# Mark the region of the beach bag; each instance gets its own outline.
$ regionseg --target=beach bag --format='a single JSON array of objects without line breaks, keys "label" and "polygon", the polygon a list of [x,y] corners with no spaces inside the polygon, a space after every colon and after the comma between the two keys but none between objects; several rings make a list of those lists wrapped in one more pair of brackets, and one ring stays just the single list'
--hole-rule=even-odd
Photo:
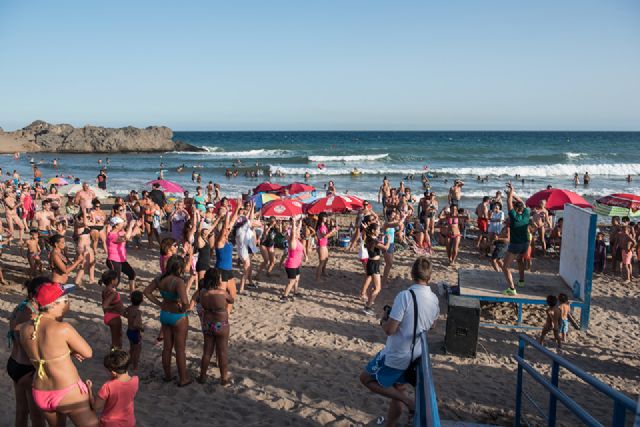
[{"label": "beach bag", "polygon": [[418,309],[417,302],[415,294],[413,290],[408,290],[411,294],[413,302],[414,312],[414,319],[413,338],[411,348],[411,356],[409,365],[404,374],[405,380],[415,388],[417,384],[417,378],[418,374],[417,371],[419,365],[422,357],[418,357],[417,359],[413,360],[414,349],[415,345],[418,317]]}]

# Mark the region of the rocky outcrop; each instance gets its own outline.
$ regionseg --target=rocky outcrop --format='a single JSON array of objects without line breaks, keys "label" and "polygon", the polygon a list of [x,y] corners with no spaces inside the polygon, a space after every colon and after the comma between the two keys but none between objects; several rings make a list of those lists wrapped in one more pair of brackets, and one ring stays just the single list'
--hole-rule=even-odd
[{"label": "rocky outcrop", "polygon": [[41,120],[37,120],[22,129],[12,132],[1,132],[5,138],[11,138],[22,145],[24,151],[72,153],[87,153],[142,152],[190,151],[205,151],[200,148],[186,143],[173,141],[173,131],[167,127],[161,126],[152,126],[142,129],[133,127],[115,128],[109,128],[94,126],[87,126],[80,128],[75,128],[68,124],[50,124]]}]

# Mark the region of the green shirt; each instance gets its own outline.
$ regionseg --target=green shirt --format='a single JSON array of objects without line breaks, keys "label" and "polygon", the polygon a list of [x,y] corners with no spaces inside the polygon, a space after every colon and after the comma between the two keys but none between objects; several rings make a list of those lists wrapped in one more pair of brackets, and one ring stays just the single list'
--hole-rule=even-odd
[{"label": "green shirt", "polygon": [[530,208],[525,208],[523,212],[519,215],[513,208],[508,213],[510,224],[510,243],[520,244],[529,243],[528,230],[530,219]]}]

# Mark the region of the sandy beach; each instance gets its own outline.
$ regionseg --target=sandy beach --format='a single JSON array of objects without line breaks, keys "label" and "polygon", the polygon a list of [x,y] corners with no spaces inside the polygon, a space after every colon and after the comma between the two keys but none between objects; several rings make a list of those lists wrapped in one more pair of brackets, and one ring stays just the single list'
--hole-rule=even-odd
[{"label": "sandy beach", "polygon": [[[384,345],[384,335],[375,318],[365,316],[356,297],[363,275],[356,254],[334,249],[329,264],[329,278],[314,284],[315,253],[303,267],[301,283],[303,295],[293,303],[281,304],[277,298],[286,281],[283,270],[238,300],[231,318],[230,369],[235,383],[227,388],[220,387],[218,368],[210,367],[207,385],[194,383],[186,388],[163,383],[160,359],[161,348],[153,345],[159,327],[158,308],[147,302],[143,304],[145,325],[141,368],[138,373],[141,383],[135,404],[138,426],[188,424],[192,426],[223,425],[321,425],[342,426],[375,425],[375,419],[386,412],[387,401],[367,391],[358,381],[358,374],[370,357]],[[513,419],[516,364],[512,356],[517,350],[517,331],[481,327],[476,359],[443,354],[446,307],[441,297],[441,318],[429,335],[434,377],[442,418],[508,426]],[[571,340],[562,355],[611,386],[635,398],[640,394],[640,334],[636,326],[640,320],[640,309],[635,302],[640,295],[637,284],[629,287],[620,285],[620,279],[605,275],[594,278],[591,325],[587,332],[571,331]],[[73,296],[69,320],[92,345],[95,357],[78,365],[81,376],[100,384],[108,378],[101,362],[109,347],[109,333],[102,321],[99,286],[92,285]],[[3,288],[0,309],[5,329],[10,311],[22,298],[20,283],[25,280],[26,260],[18,255],[15,246],[3,254],[4,275],[12,284]],[[561,379],[562,389],[602,420],[610,419],[612,406],[578,379],[566,374]],[[409,268],[416,256],[405,248],[397,253],[390,286],[383,290],[376,307],[390,304],[395,294],[409,284]],[[129,249],[129,259],[145,286],[158,271],[157,247],[152,250]],[[203,348],[198,318],[192,314],[187,345],[188,369],[195,378]],[[446,255],[441,247],[433,255],[434,268],[433,283],[457,281],[457,270],[446,266]],[[0,419],[8,421],[13,418],[14,404],[12,382],[4,374],[0,382],[0,396],[5,403],[0,407]],[[487,262],[473,251],[473,241],[465,240],[458,264],[459,268],[489,268]],[[483,309],[483,319],[506,323],[515,316],[515,307],[491,305]],[[535,272],[557,272],[557,259],[535,259]],[[542,324],[542,308],[525,310],[525,321],[531,324]],[[544,407],[548,396],[533,385],[530,391]],[[577,425],[561,408],[559,418],[561,425]],[[5,365],[9,352],[3,345],[0,361]],[[104,269],[104,254],[99,252],[98,272]]]}]

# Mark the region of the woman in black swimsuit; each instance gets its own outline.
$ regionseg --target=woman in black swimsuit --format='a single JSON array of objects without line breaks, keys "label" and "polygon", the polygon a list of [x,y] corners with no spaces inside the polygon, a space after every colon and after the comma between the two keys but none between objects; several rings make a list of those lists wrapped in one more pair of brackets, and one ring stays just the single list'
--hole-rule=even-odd
[{"label": "woman in black swimsuit", "polygon": [[30,320],[34,317],[38,310],[32,299],[41,285],[50,281],[47,277],[38,277],[25,283],[27,291],[27,298],[15,307],[9,321],[9,331],[8,335],[9,343],[12,347],[10,356],[7,363],[7,373],[13,381],[16,400],[15,426],[27,426],[30,417],[31,425],[35,427],[45,427],[45,421],[41,411],[35,405],[32,395],[32,384],[35,368],[21,346],[19,332],[21,324]]},{"label": "woman in black swimsuit", "polygon": [[205,273],[210,267],[211,255],[211,250],[215,243],[215,237],[214,232],[217,221],[212,226],[204,222],[200,223],[200,229],[197,234],[196,243],[196,249],[198,254],[198,258],[196,264],[196,271],[198,276],[198,280],[203,280]]},{"label": "woman in black swimsuit", "polygon": [[204,339],[204,344],[200,375],[196,381],[202,383],[206,381],[208,365],[215,350],[221,377],[221,386],[231,384],[228,372],[228,344],[230,332],[229,317],[227,310],[227,304],[233,304],[234,299],[226,288],[221,286],[221,275],[217,269],[211,267],[206,273],[202,282],[202,288],[194,296],[191,305],[192,308],[197,300],[203,309],[202,320],[202,331]]},{"label": "woman in black swimsuit", "polygon": [[256,276],[256,280],[259,280],[262,272],[264,269],[269,277],[275,265],[276,260],[275,253],[275,239],[279,232],[276,218],[271,217],[265,229],[262,234],[260,242],[260,249],[263,260],[258,269]]}]

